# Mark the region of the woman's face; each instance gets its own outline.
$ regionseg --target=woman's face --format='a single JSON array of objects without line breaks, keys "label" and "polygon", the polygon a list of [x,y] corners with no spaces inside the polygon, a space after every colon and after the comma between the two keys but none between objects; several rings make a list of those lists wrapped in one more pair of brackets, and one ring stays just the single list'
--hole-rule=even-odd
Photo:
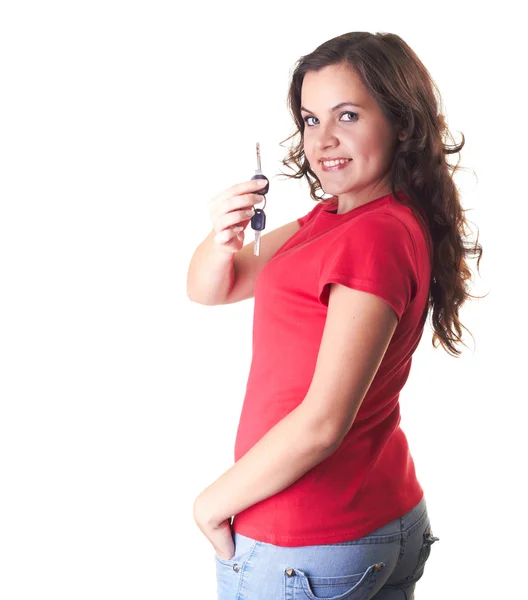
[{"label": "woman's face", "polygon": [[[345,65],[326,66],[318,72],[308,72],[304,77],[301,93],[301,113],[305,122],[304,137],[304,148],[306,157],[312,169],[317,176],[325,193],[337,196],[341,205],[350,208],[390,193],[390,168],[395,147],[399,137],[385,118],[377,104],[369,94],[354,70]],[[339,157],[352,159],[345,168],[334,171],[323,171],[322,157]],[[359,107],[348,104],[332,110],[335,106],[345,102],[355,103]],[[399,139],[405,139],[402,133]]]}]

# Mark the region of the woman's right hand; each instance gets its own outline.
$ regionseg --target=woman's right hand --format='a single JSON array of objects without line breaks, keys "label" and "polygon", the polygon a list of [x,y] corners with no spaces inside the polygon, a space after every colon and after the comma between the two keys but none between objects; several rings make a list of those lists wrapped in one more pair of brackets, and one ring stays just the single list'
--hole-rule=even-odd
[{"label": "woman's right hand", "polygon": [[264,188],[269,183],[267,179],[256,179],[234,185],[215,196],[209,203],[210,217],[213,229],[216,233],[214,240],[220,249],[228,253],[235,253],[242,248],[244,241],[244,230],[250,222],[254,212],[253,207],[264,200],[263,196],[254,192]]}]

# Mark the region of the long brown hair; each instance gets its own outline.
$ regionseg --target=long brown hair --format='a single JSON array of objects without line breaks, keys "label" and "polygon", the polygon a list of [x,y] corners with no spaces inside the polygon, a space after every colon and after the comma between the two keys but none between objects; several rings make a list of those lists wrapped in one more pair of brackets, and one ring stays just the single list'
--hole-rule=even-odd
[{"label": "long brown hair", "polygon": [[[300,139],[289,150],[282,164],[296,172],[292,175],[281,173],[289,178],[305,178],[309,181],[311,199],[323,202],[327,199],[317,197],[316,192],[323,188],[304,155],[304,121],[301,115],[301,88],[305,74],[310,71],[317,71],[329,65],[345,65],[354,69],[393,127],[407,130],[407,138],[397,144],[391,167],[391,189],[394,196],[406,204],[423,220],[415,205],[425,214],[432,245],[432,267],[427,315],[432,308],[433,337],[432,342],[434,349],[441,343],[445,350],[453,356],[461,355],[455,344],[461,343],[467,347],[461,337],[462,328],[471,333],[459,320],[459,309],[471,295],[468,283],[472,275],[465,258],[469,254],[478,254],[477,271],[482,253],[482,248],[477,239],[474,245],[465,245],[464,240],[468,232],[467,223],[453,176],[459,167],[460,157],[455,167],[448,163],[445,155],[460,153],[465,143],[464,134],[460,145],[443,143],[448,138],[455,142],[446,125],[441,96],[436,84],[423,64],[411,48],[396,34],[386,33],[350,32],[329,40],[298,60],[292,75],[287,102],[296,126],[294,131],[284,142],[300,134]],[[403,191],[409,203],[397,195],[397,190]]]}]

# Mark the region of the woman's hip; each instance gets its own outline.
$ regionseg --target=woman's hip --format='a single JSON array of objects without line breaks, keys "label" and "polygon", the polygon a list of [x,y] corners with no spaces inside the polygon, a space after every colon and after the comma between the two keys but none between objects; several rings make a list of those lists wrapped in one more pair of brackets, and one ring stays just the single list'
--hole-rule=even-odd
[{"label": "woman's hip", "polygon": [[424,497],[410,512],[362,538],[345,542],[319,545],[284,547],[259,541],[234,532],[235,554],[229,561],[216,556],[218,600],[292,600],[312,598],[339,598],[343,600],[365,600],[372,597],[386,585],[391,589],[407,589],[411,594],[417,580],[423,574],[423,564],[427,559],[431,541],[424,543],[424,536],[430,525]]}]

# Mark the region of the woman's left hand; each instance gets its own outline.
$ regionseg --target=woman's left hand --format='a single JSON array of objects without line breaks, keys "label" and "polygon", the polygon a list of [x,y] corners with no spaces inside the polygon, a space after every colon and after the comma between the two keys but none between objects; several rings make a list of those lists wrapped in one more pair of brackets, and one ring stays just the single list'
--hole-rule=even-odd
[{"label": "woman's left hand", "polygon": [[195,501],[194,506],[194,519],[200,529],[212,544],[218,556],[225,560],[230,560],[235,554],[235,547],[230,518],[221,520],[213,516],[211,511],[207,508],[207,502],[199,496]]}]

